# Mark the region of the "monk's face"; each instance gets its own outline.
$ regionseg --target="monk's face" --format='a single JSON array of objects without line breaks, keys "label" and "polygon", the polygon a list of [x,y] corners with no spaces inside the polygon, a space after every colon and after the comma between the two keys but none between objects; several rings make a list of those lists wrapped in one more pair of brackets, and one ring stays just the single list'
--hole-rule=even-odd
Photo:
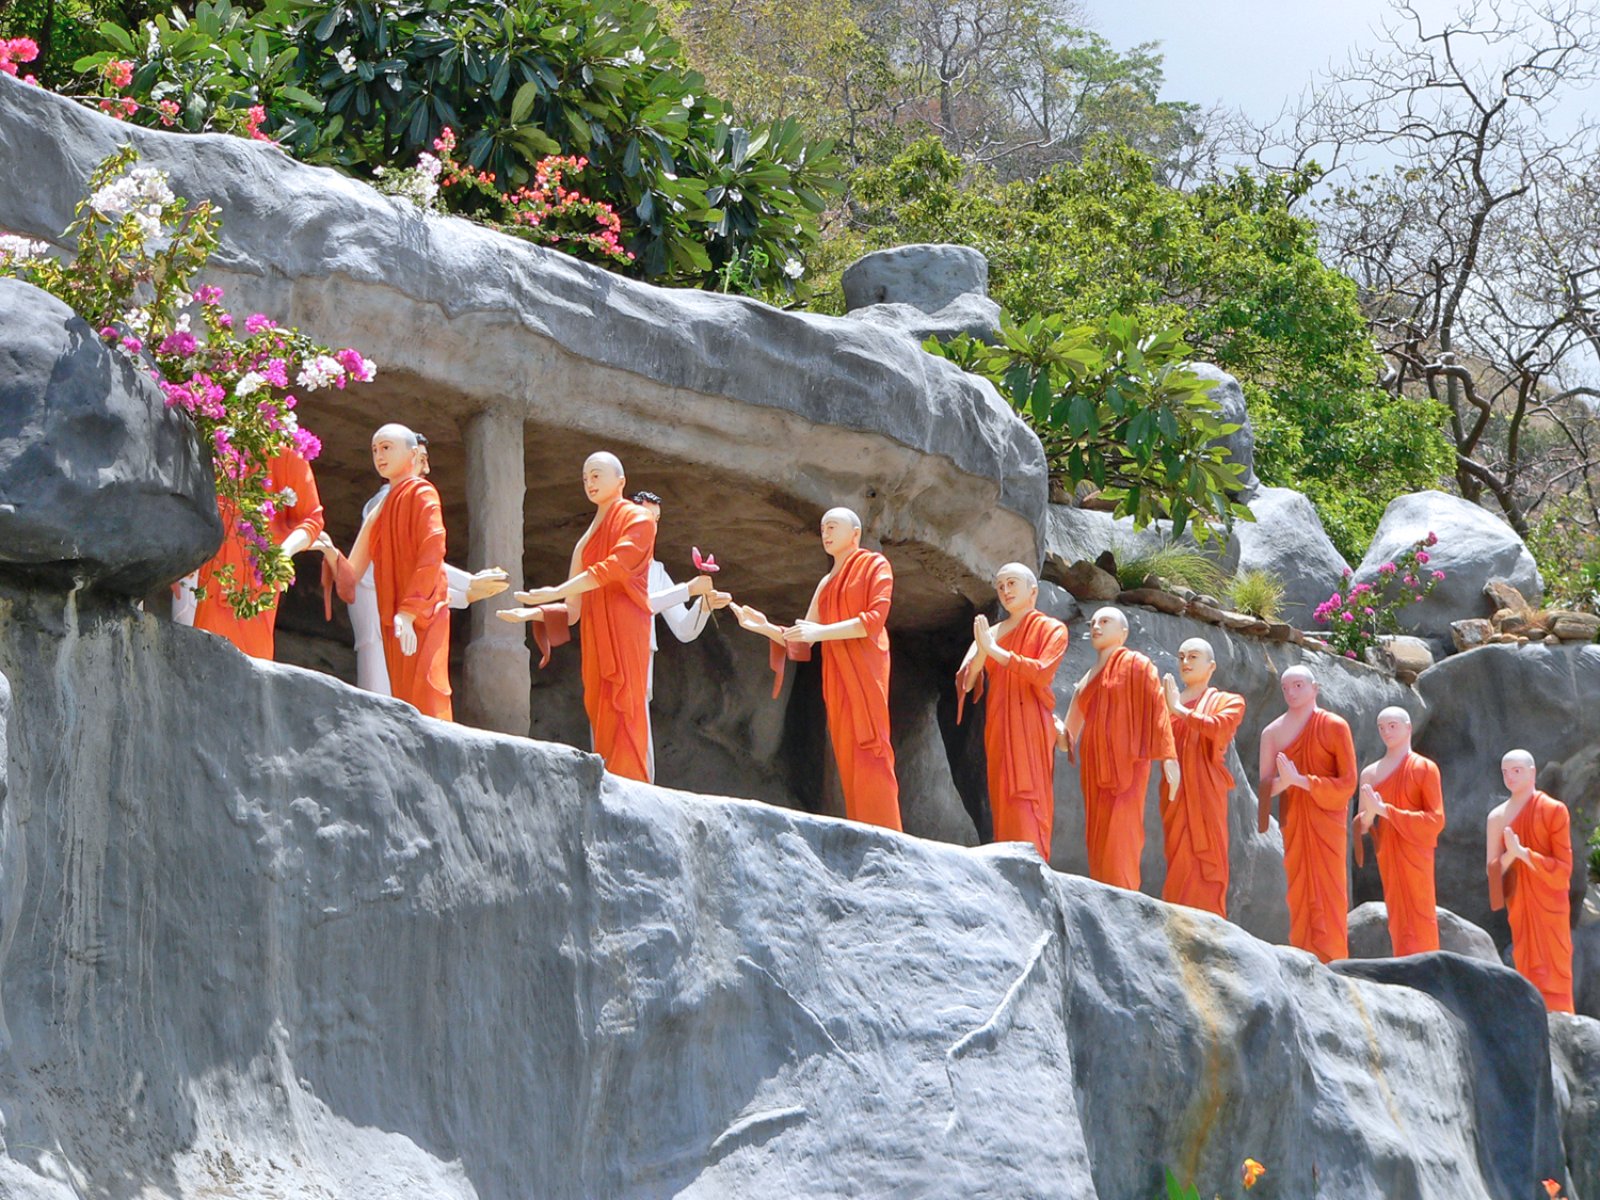
[{"label": "monk's face", "polygon": [[417,449],[403,440],[385,435],[374,436],[371,447],[374,467],[379,475],[391,482],[408,477],[417,470]]},{"label": "monk's face", "polygon": [[1377,722],[1377,729],[1381,740],[1387,749],[1395,750],[1405,746],[1409,743],[1411,732],[1410,722],[1395,716],[1380,716]]},{"label": "monk's face", "polygon": [[582,482],[587,498],[597,506],[615,501],[621,494],[625,485],[625,476],[607,461],[590,459],[583,467]]},{"label": "monk's face", "polygon": [[1502,760],[1502,773],[1503,781],[1507,789],[1514,794],[1519,794],[1530,790],[1534,787],[1535,771],[1533,767],[1517,758],[1508,758]]},{"label": "monk's face", "polygon": [[1281,681],[1281,687],[1287,707],[1292,711],[1301,711],[1316,704],[1318,692],[1317,683],[1307,675],[1298,673],[1290,674],[1285,673]]},{"label": "monk's face", "polygon": [[820,528],[823,549],[830,555],[836,555],[854,548],[859,544],[860,531],[846,519],[829,516],[822,521]]},{"label": "monk's face", "polygon": [[1032,585],[1023,577],[1013,574],[1006,574],[997,578],[995,587],[998,600],[1008,614],[1015,615],[1029,611],[1036,606],[1038,591],[1037,585]]},{"label": "monk's face", "polygon": [[1128,638],[1128,630],[1124,619],[1116,610],[1102,609],[1095,614],[1091,621],[1090,632],[1091,645],[1096,651],[1123,646]]},{"label": "monk's face", "polygon": [[1178,660],[1180,676],[1186,686],[1202,686],[1208,683],[1215,670],[1214,656],[1202,646],[1185,644],[1178,652]]}]

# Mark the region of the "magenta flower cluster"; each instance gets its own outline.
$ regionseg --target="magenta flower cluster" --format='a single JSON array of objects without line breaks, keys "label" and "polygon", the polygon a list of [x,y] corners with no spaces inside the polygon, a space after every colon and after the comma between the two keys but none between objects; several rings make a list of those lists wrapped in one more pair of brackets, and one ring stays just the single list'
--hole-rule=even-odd
[{"label": "magenta flower cluster", "polygon": [[1352,572],[1347,566],[1343,573],[1343,583],[1313,610],[1313,621],[1327,628],[1322,635],[1337,652],[1356,660],[1384,634],[1399,632],[1398,613],[1410,604],[1424,601],[1436,585],[1447,577],[1438,569],[1426,570],[1432,558],[1428,552],[1439,540],[1432,530],[1395,559],[1378,565],[1376,582],[1351,582]]}]

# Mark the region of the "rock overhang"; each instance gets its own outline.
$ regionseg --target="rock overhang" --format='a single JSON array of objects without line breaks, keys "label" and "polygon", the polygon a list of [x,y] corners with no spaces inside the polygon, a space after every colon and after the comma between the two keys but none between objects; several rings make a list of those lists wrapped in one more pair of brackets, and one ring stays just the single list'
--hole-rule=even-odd
[{"label": "rock overhang", "polygon": [[544,541],[550,527],[580,521],[584,504],[575,482],[583,455],[599,447],[622,455],[632,483],[674,499],[676,514],[663,539],[715,541],[723,557],[752,567],[748,599],[781,610],[804,603],[819,570],[815,520],[835,502],[855,506],[867,524],[867,542],[885,547],[897,569],[897,627],[937,626],[987,598],[992,567],[1011,558],[1038,562],[1048,476],[1038,439],[987,383],[927,354],[902,334],[841,318],[786,312],[743,298],[642,284],[456,218],[425,215],[331,170],[298,164],[274,148],[223,135],[180,135],[127,127],[42,90],[0,80],[0,178],[27,179],[30,186],[0,188],[0,227],[51,239],[67,226],[93,167],[120,144],[134,142],[143,163],[168,172],[175,193],[216,204],[224,225],[207,279],[225,287],[230,309],[266,312],[329,345],[354,345],[379,362],[381,387],[307,397],[307,425],[325,425],[326,502],[334,534],[353,536],[362,500],[373,491],[361,425],[396,417],[430,429],[435,472],[451,516],[465,486],[452,472],[462,419],[489,408],[507,408],[528,422],[528,441],[543,450],[528,462],[527,563],[530,580],[565,565],[565,551]]}]

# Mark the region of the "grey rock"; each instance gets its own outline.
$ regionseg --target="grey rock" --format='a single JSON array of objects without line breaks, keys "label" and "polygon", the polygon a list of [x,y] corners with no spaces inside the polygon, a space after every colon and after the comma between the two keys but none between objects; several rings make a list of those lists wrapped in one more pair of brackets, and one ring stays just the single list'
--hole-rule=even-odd
[{"label": "grey rock", "polygon": [[927,314],[935,314],[960,297],[972,294],[987,296],[988,268],[987,258],[973,247],[945,244],[913,244],[869,253],[847,267],[841,277],[847,312],[883,304],[905,304]]},{"label": "grey rock", "polygon": [[1492,622],[1487,618],[1468,618],[1451,622],[1451,639],[1455,650],[1459,652],[1475,648],[1487,644],[1495,632]]},{"label": "grey rock", "polygon": [[1221,418],[1224,422],[1241,426],[1238,430],[1220,439],[1218,443],[1227,448],[1229,461],[1245,467],[1239,494],[1248,500],[1261,485],[1253,467],[1254,435],[1246,401],[1237,379],[1230,374],[1209,363],[1191,363],[1188,368],[1203,378],[1215,382],[1209,397],[1221,406]]},{"label": "grey rock", "polygon": [[0,600],[0,666],[28,703],[11,718],[12,793],[0,815],[7,1037],[0,1047],[0,1106],[7,1116],[0,1180],[14,1196],[266,1194],[383,1200],[770,1195],[1088,1196],[1149,1200],[1167,1163],[1209,1189],[1226,1187],[1245,1151],[1269,1164],[1277,1195],[1526,1197],[1527,1175],[1504,1187],[1506,1169],[1549,1173],[1549,1067],[1527,1027],[1533,1010],[1493,977],[1472,976],[1480,1008],[1327,970],[1302,952],[1266,946],[1227,922],[1049,871],[1016,848],[963,849],[749,802],[707,798],[615,779],[579,751],[440,724],[314,673],[247,660],[199,632],[89,608],[64,632],[54,605],[15,596]]},{"label": "grey rock", "polygon": [[1355,582],[1378,583],[1382,577],[1378,570],[1432,531],[1440,540],[1429,550],[1428,570],[1442,571],[1446,577],[1424,601],[1406,606],[1399,616],[1402,627],[1447,648],[1453,648],[1451,623],[1465,618],[1491,616],[1493,611],[1482,594],[1485,583],[1492,579],[1506,579],[1536,607],[1543,590],[1536,564],[1520,538],[1506,523],[1483,507],[1439,491],[1425,491],[1395,498],[1387,507],[1368,550],[1354,574]]},{"label": "grey rock", "polygon": [[[1143,530],[1136,530],[1130,518],[1115,518],[1109,513],[1062,504],[1048,505],[1044,543],[1045,563],[1057,562],[1063,567],[1079,559],[1093,560],[1108,550],[1119,558],[1132,554],[1147,553],[1171,544],[1170,521],[1158,521]],[[1226,575],[1231,575],[1239,565],[1240,551],[1239,531],[1242,523],[1199,546],[1188,529],[1178,540],[1179,545],[1200,551]]]},{"label": "grey rock", "polygon": [[213,555],[222,537],[209,461],[201,455],[192,423],[180,412],[166,408],[161,392],[138,367],[106,346],[93,329],[54,296],[14,279],[0,280],[0,465],[0,567],[68,589],[77,581],[136,598],[189,572]]},{"label": "grey rock", "polygon": [[989,343],[997,339],[1002,311],[997,303],[983,295],[967,294],[955,298],[938,310],[928,313],[910,304],[902,303],[875,304],[852,310],[847,314],[850,319],[872,323],[902,332],[920,344],[930,337],[948,340],[964,333]]},{"label": "grey rock", "polygon": [[1550,1014],[1549,1024],[1552,1064],[1554,1069],[1571,1181],[1569,1196],[1578,1200],[1587,1200],[1600,1195],[1600,1022],[1587,1017]]},{"label": "grey rock", "polygon": [[465,445],[458,425],[487,409],[506,409],[527,421],[526,571],[530,582],[564,579],[570,546],[584,528],[576,468],[594,448],[617,451],[634,486],[651,488],[672,502],[672,525],[727,561],[749,566],[740,597],[768,611],[803,611],[819,574],[815,520],[835,503],[857,509],[873,541],[896,547],[896,628],[935,628],[991,598],[989,574],[995,561],[1038,561],[1048,484],[1039,440],[988,383],[926,353],[901,333],[860,321],[782,311],[744,298],[643,284],[458,219],[426,215],[333,171],[299,164],[271,146],[233,137],[197,137],[133,128],[10,77],[0,81],[0,179],[28,179],[29,187],[0,189],[0,227],[46,239],[61,236],[94,166],[121,144],[134,143],[144,164],[167,171],[176,194],[216,202],[223,217],[219,249],[206,273],[236,312],[264,311],[332,346],[357,346],[380,365],[376,385],[308,397],[304,420],[323,437],[326,484],[320,487],[335,540],[348,545],[373,482],[365,470],[371,432],[386,419],[404,419],[433,437],[433,470],[448,513],[465,511]]},{"label": "grey rock", "polygon": [[1431,644],[1423,639],[1405,635],[1385,636],[1375,649],[1374,656],[1379,666],[1396,673],[1406,673],[1413,679],[1434,664],[1434,656]]},{"label": "grey rock", "polygon": [[1348,978],[1398,985],[1424,992],[1436,1001],[1456,1027],[1465,1033],[1465,1065],[1472,1082],[1472,1104],[1480,1130],[1516,1130],[1516,1135],[1479,1146],[1479,1154],[1490,1194],[1513,1195],[1529,1193],[1532,1181],[1553,1178],[1567,1184],[1566,1158],[1550,1070],[1545,1069],[1550,1059],[1548,1020],[1541,997],[1521,976],[1503,967],[1444,952],[1393,959],[1339,962],[1335,970]]},{"label": "grey rock", "polygon": [[[1578,1014],[1600,1019],[1600,921],[1582,921],[1573,929],[1574,1006]],[[1575,869],[1580,874],[1586,873],[1584,842],[1575,837],[1578,865]]]},{"label": "grey rock", "polygon": [[1311,502],[1302,494],[1286,488],[1262,487],[1248,501],[1256,520],[1235,525],[1240,547],[1238,570],[1267,570],[1285,584],[1281,610],[1282,619],[1302,628],[1313,628],[1312,611],[1345,583],[1342,574],[1347,564],[1329,539]]},{"label": "grey rock", "polygon": [[[1357,906],[1349,913],[1348,924],[1350,958],[1358,959],[1389,958],[1394,952],[1388,924],[1387,905],[1382,901],[1368,901]],[[1441,951],[1451,952],[1482,961],[1500,964],[1501,959],[1493,940],[1487,932],[1444,908],[1437,908]]]},{"label": "grey rock", "polygon": [[[1535,756],[1539,786],[1569,806],[1575,843],[1588,836],[1600,798],[1600,674],[1600,646],[1538,646],[1491,645],[1452,656],[1420,675],[1415,688],[1427,707],[1427,718],[1414,737],[1417,749],[1440,764],[1448,820],[1435,852],[1438,903],[1489,931],[1502,949],[1508,944],[1509,932],[1504,914],[1490,912],[1484,875],[1484,830],[1488,812],[1506,798],[1499,761],[1510,749],[1523,748]],[[1581,904],[1584,885],[1581,871],[1574,870],[1573,904]]]}]

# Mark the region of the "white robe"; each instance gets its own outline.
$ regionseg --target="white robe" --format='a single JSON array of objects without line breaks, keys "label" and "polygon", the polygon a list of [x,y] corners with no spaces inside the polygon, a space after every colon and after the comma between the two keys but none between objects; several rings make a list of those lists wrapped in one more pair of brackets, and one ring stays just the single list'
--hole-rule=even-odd
[{"label": "white robe", "polygon": [[[664,566],[657,560],[652,559],[649,570],[648,587],[651,613],[662,617],[676,638],[683,643],[693,642],[703,631],[710,616],[709,608],[696,599],[691,600],[687,584],[674,584]],[[654,656],[658,646],[655,622],[651,622],[651,656],[647,685],[647,699],[653,699]],[[647,767],[651,782],[655,779],[653,733],[648,729],[649,709],[646,705],[648,758]]]}]

